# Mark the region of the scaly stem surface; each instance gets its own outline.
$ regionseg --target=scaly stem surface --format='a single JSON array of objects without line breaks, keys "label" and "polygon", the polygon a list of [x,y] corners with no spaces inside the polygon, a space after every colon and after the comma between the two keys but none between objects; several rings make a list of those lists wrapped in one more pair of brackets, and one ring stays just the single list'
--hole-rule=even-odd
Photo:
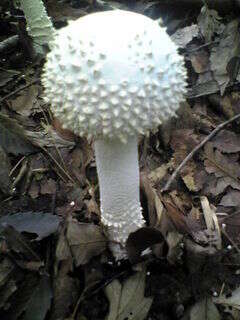
[{"label": "scaly stem surface", "polygon": [[142,210],[139,197],[139,176],[138,153],[138,144],[137,137],[131,137],[126,144],[117,139],[109,141],[101,140],[95,141],[95,149],[97,169],[100,189],[101,213],[101,219],[103,224],[107,227],[110,243],[110,247],[116,259],[126,258],[125,244],[129,234],[144,226],[144,221],[142,215]]},{"label": "scaly stem surface", "polygon": [[42,46],[47,45],[53,39],[55,30],[51,21],[47,13],[44,5],[42,0],[20,0],[21,7],[24,13],[26,19],[27,25],[27,30],[29,34],[32,38],[34,42],[35,50],[42,53]]}]

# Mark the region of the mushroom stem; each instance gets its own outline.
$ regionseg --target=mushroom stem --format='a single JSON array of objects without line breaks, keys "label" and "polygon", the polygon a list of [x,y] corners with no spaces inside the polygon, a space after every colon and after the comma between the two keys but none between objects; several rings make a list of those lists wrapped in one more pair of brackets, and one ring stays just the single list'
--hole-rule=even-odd
[{"label": "mushroom stem", "polygon": [[29,34],[32,38],[34,42],[34,46],[37,53],[43,53],[43,46],[46,45],[53,39],[55,30],[53,26],[52,22],[47,13],[44,5],[42,0],[20,0],[20,4],[22,9],[24,13],[27,24],[27,30]]},{"label": "mushroom stem", "polygon": [[95,150],[97,169],[100,188],[101,212],[102,223],[106,226],[110,241],[110,247],[114,255],[117,260],[127,257],[125,246],[129,234],[144,226],[144,221],[141,213],[142,209],[140,204],[139,187],[138,144],[137,136],[130,137],[127,143],[123,143],[119,139],[109,140],[95,140]]}]

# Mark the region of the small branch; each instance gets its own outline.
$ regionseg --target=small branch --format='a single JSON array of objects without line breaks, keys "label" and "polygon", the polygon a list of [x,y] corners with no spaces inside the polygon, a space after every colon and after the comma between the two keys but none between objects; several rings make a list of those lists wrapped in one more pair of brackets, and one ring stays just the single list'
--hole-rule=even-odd
[{"label": "small branch", "polygon": [[185,165],[201,148],[209,141],[222,129],[230,123],[240,118],[240,113],[219,125],[206,137],[201,141],[199,145],[196,146],[180,164],[176,169],[167,182],[161,191],[163,192],[167,191],[172,183]]},{"label": "small branch", "polygon": [[0,103],[4,102],[4,101],[18,93],[23,90],[27,88],[36,83],[40,82],[40,81],[39,77],[38,79],[36,79],[29,83],[11,92],[2,98],[0,99]]}]

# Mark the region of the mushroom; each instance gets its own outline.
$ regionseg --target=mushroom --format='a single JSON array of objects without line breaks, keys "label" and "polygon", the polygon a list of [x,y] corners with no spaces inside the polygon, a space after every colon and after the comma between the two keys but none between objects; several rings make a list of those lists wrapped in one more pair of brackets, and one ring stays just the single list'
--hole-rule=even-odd
[{"label": "mushroom", "polygon": [[167,34],[156,22],[145,16],[131,12],[119,10],[94,13],[80,18],[59,31],[51,45],[53,49],[47,56],[42,79],[45,89],[45,95],[52,105],[53,112],[65,128],[72,130],[76,135],[94,140],[95,155],[100,189],[101,215],[101,220],[107,230],[110,241],[110,247],[116,259],[127,258],[125,246],[129,234],[144,226],[139,195],[138,136],[149,132],[174,115],[184,97],[186,90],[186,74],[183,58],[178,54],[176,46]]},{"label": "mushroom", "polygon": [[44,5],[42,0],[20,0],[20,6],[24,13],[26,19],[27,25],[27,29],[28,33],[32,38],[34,42],[34,46],[37,53],[44,53],[44,46],[47,46],[49,42],[53,39],[55,31],[51,20],[48,16]]}]

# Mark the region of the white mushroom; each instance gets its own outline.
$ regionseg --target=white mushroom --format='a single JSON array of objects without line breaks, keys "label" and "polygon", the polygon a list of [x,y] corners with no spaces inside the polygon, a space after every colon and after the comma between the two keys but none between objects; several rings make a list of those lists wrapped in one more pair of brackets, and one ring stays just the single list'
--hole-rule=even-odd
[{"label": "white mushroom", "polygon": [[64,128],[68,128],[78,135],[94,139],[97,169],[100,187],[101,215],[102,222],[107,228],[110,241],[110,246],[116,259],[126,258],[125,244],[129,234],[144,226],[139,194],[138,141],[139,134],[144,134],[156,128],[170,117],[174,116],[180,102],[184,100],[184,96],[186,89],[186,74],[182,57],[177,53],[177,49],[164,29],[151,19],[142,15],[131,12],[117,10],[91,14],[78,19],[59,31],[52,45],[53,49],[47,56],[47,61],[44,68],[43,81],[46,96],[51,103],[54,114],[62,123]]},{"label": "white mushroom", "polygon": [[48,16],[44,5],[42,0],[20,0],[20,4],[25,16],[27,24],[27,30],[29,34],[32,38],[34,42],[34,46],[36,51],[42,54],[43,47],[41,46],[47,45],[53,39],[55,30],[52,24],[51,20]]}]

